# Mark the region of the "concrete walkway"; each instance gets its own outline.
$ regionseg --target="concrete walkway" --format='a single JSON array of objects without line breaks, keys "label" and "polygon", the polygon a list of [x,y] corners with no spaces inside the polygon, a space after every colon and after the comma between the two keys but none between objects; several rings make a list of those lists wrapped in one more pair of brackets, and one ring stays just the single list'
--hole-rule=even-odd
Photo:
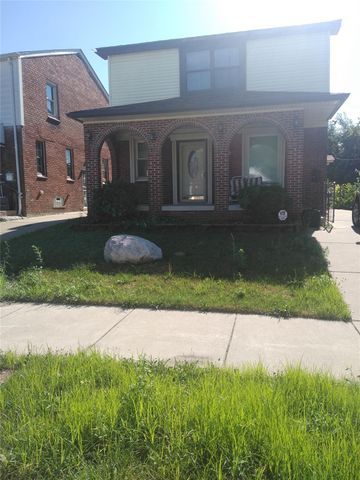
[{"label": "concrete walkway", "polygon": [[19,236],[49,227],[56,224],[75,218],[86,216],[87,212],[71,212],[69,213],[61,213],[54,215],[48,215],[32,217],[24,217],[20,219],[3,221],[0,222],[0,240],[6,241]]},{"label": "concrete walkway", "polygon": [[77,307],[23,303],[1,305],[1,341],[0,346],[3,351],[11,350],[19,352],[36,351],[71,351],[94,347],[100,351],[123,357],[134,357],[143,356],[168,360],[170,364],[176,361],[198,361],[202,363],[212,362],[217,365],[237,366],[262,361],[272,372],[290,364],[299,364],[308,369],[320,369],[332,372],[336,376],[360,376],[360,334],[352,323],[303,319],[283,319],[254,315],[248,315],[148,310],[142,309],[128,310],[112,307],[81,306]]},{"label": "concrete walkway", "polygon": [[318,231],[314,233],[314,237],[321,243],[322,247],[328,249],[328,258],[330,263],[329,270],[337,282],[345,300],[349,305],[353,320],[360,331],[360,235],[352,229],[351,211],[341,210],[336,210],[334,226],[330,233],[323,230]]}]

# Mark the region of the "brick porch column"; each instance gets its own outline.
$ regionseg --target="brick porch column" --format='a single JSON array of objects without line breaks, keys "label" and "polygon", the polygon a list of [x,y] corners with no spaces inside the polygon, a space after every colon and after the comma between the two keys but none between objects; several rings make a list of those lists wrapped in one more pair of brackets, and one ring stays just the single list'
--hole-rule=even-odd
[{"label": "brick porch column", "polygon": [[88,215],[91,216],[93,212],[94,193],[96,189],[100,188],[101,184],[101,175],[99,158],[98,151],[98,146],[95,140],[95,132],[92,126],[84,125],[85,151],[86,173],[86,183],[88,211]]},{"label": "brick porch column", "polygon": [[291,209],[295,217],[299,217],[302,213],[304,206],[303,199],[304,177],[304,137],[303,112],[295,112],[291,118],[292,127],[288,129],[289,138],[287,146],[285,169],[285,186],[292,200],[292,205]]},{"label": "brick porch column", "polygon": [[229,148],[225,144],[223,139],[215,140],[214,148],[214,162],[213,166],[214,184],[214,197],[213,199],[216,211],[227,211],[229,206]]},{"label": "brick porch column", "polygon": [[154,214],[158,214],[161,210],[162,198],[162,187],[161,182],[162,176],[161,153],[161,147],[154,141],[149,141],[148,169],[149,202],[150,213]]}]

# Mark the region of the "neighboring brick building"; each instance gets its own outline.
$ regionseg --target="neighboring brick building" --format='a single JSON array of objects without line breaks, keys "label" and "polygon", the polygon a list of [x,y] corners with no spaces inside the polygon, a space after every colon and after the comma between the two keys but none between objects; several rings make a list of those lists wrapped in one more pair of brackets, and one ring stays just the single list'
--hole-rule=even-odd
[{"label": "neighboring brick building", "polygon": [[[34,215],[82,210],[84,206],[84,184],[85,162],[83,128],[79,123],[67,116],[68,111],[107,106],[109,96],[81,50],[62,51],[24,52],[0,55],[1,93],[0,127],[2,131],[1,162],[1,201],[0,210],[17,211],[20,205],[22,215]],[[16,153],[14,141],[14,124],[18,133],[18,176],[16,166]],[[21,193],[20,202],[17,197],[19,189]]]},{"label": "neighboring brick building", "polygon": [[73,112],[68,115],[84,123],[88,172],[88,198],[90,213],[94,191],[101,185],[99,153],[104,141],[111,149],[113,178],[119,177],[136,184],[143,197],[143,208],[154,214],[186,217],[199,221],[224,221],[241,217],[242,211],[234,199],[239,190],[247,183],[278,184],[284,186],[292,199],[292,220],[299,220],[304,210],[309,208],[324,209],[324,188],[327,140],[326,135],[327,123],[349,95],[329,93],[330,36],[338,33],[341,21],[304,25],[102,48],[97,49],[97,53],[109,62],[110,107]]}]

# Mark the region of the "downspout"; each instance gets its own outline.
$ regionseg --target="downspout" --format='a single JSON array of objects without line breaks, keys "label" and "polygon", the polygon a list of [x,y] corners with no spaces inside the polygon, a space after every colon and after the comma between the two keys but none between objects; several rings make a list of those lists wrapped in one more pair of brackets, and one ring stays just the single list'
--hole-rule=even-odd
[{"label": "downspout", "polygon": [[8,58],[9,64],[10,64],[11,74],[12,97],[13,115],[13,133],[14,137],[15,157],[16,167],[17,189],[17,215],[22,217],[22,195],[21,188],[20,169],[18,143],[16,123],[16,106],[15,87],[15,83],[13,67],[13,62],[11,58]]}]

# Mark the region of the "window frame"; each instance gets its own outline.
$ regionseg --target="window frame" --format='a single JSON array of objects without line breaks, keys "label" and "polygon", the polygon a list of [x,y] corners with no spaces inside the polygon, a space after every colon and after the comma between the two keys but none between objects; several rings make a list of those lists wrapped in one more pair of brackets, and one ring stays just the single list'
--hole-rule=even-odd
[{"label": "window frame", "polygon": [[243,161],[242,162],[242,171],[244,177],[249,177],[249,169],[250,147],[250,139],[255,137],[276,136],[278,149],[277,156],[277,163],[280,181],[280,183],[274,182],[262,182],[263,185],[279,185],[283,187],[285,186],[285,174],[286,152],[286,146],[284,137],[276,127],[262,127],[252,127],[244,129],[242,133],[243,137],[242,154]]},{"label": "window frame", "polygon": [[[246,86],[246,47],[244,41],[238,40],[237,44],[234,47],[234,43],[230,44],[228,42],[224,43],[210,43],[189,45],[188,47],[181,49],[180,54],[181,86],[181,96],[198,94],[203,92],[231,90],[244,91]],[[219,67],[215,67],[215,51],[225,49],[234,49],[234,48],[238,50],[239,58],[239,63],[237,66]],[[187,54],[190,53],[203,51],[208,49],[210,56],[210,62],[209,69],[205,69],[201,68],[187,71]],[[210,88],[193,90],[188,90],[187,85],[187,74],[190,73],[202,72],[203,71],[210,71]],[[215,87],[215,73],[218,71],[223,71],[226,70],[239,70],[239,81],[237,86]]]},{"label": "window frame", "polygon": [[[42,140],[36,140],[35,143],[36,162],[37,176],[39,178],[47,178],[47,170],[46,149],[46,142]],[[40,171],[39,167],[39,163],[38,148],[41,144],[42,156],[42,168]]]},{"label": "window frame", "polygon": [[[73,148],[67,147],[65,149],[65,157],[66,169],[66,173],[67,181],[75,181],[75,175],[74,156]],[[72,175],[70,176],[67,174],[69,173],[68,170],[67,152],[70,152],[71,167],[71,171]]]},{"label": "window frame", "polygon": [[[138,163],[139,159],[138,154],[138,145],[143,143],[146,147],[147,151],[147,157],[145,158],[146,162],[146,169],[148,173],[148,158],[149,156],[148,145],[146,141],[139,138],[131,138],[130,141],[130,183],[143,182],[148,182],[148,176],[139,176],[138,172],[139,170]],[[144,160],[142,157],[140,160]]]},{"label": "window frame", "polygon": [[[46,81],[45,92],[46,104],[46,108],[48,117],[58,120],[59,120],[59,106],[58,85],[53,82],[49,81]],[[47,94],[47,89],[48,85],[51,88],[54,93],[54,99],[49,98]],[[48,108],[48,101],[52,102],[54,107],[54,112],[50,112]]]}]

